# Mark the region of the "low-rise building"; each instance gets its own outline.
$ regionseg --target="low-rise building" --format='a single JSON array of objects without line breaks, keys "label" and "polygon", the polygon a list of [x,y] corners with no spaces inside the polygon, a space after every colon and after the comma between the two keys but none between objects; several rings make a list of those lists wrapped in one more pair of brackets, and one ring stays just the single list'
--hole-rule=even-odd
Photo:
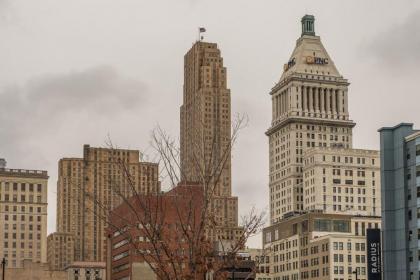
[{"label": "low-rise building", "polygon": [[106,280],[106,262],[74,262],[66,267],[67,280]]},{"label": "low-rise building", "polygon": [[263,232],[263,241],[264,247],[269,253],[271,280],[280,280],[287,279],[291,280],[310,279],[324,280],[351,279],[357,270],[359,280],[367,280],[366,229],[371,228],[380,228],[380,216],[359,216],[340,214],[306,213],[302,215],[292,216],[274,225],[265,228]]},{"label": "low-rise building", "polygon": [[62,233],[56,232],[51,234],[47,238],[47,259],[49,266],[50,270],[64,270],[68,266],[74,262],[74,253],[75,243],[74,236],[69,233]]},{"label": "low-rise building", "polygon": [[238,255],[242,256],[242,258],[253,261],[255,264],[255,274],[256,272],[255,279],[258,280],[268,280],[270,279],[269,268],[269,252],[270,251],[259,248],[247,248],[238,252]]},{"label": "low-rise building", "polygon": [[2,274],[2,271],[0,270],[1,279],[26,280],[68,280],[66,271],[59,271],[49,270],[47,263],[37,263],[30,260],[22,260],[22,266],[17,268],[12,268],[8,267],[5,271],[5,278]]}]

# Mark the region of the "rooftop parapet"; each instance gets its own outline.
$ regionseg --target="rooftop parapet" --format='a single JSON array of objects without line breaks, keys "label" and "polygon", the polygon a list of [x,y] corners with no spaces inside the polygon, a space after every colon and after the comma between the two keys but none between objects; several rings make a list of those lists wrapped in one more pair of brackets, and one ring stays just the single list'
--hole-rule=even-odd
[{"label": "rooftop parapet", "polygon": [[41,178],[48,179],[48,173],[47,171],[39,170],[16,169],[4,168],[0,168],[0,175],[6,176],[21,177]]}]

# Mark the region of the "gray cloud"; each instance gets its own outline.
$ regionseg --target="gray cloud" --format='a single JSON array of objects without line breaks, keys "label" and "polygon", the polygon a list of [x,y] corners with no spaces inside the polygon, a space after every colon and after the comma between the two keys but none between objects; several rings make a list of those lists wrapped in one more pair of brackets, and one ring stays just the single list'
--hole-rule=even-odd
[{"label": "gray cloud", "polygon": [[34,103],[42,109],[47,108],[57,111],[72,111],[89,110],[89,112],[105,113],[110,110],[131,109],[146,98],[144,94],[146,90],[145,85],[137,81],[121,78],[115,69],[109,66],[101,66],[79,72],[75,72],[63,75],[55,75],[34,80],[28,83],[26,92],[25,101],[33,106]]},{"label": "gray cloud", "polygon": [[4,87],[0,92],[0,104],[8,104],[0,109],[0,121],[2,125],[0,131],[0,147],[19,159],[25,149],[42,137],[51,133],[55,137],[54,130],[70,127],[76,123],[80,127],[86,126],[90,119],[94,119],[100,123],[106,122],[134,109],[147,102],[146,95],[147,89],[143,82],[122,78],[114,68],[107,66],[102,66],[80,71],[65,74],[47,75],[32,80],[21,86],[16,85]]},{"label": "gray cloud", "polygon": [[8,24],[17,18],[16,17],[15,11],[10,0],[0,0],[0,22],[4,24]]},{"label": "gray cloud", "polygon": [[376,36],[368,46],[368,51],[378,63],[389,67],[390,70],[394,69],[398,69],[398,71],[403,67],[418,67],[420,60],[420,10],[417,10],[409,16],[401,23],[390,27]]},{"label": "gray cloud", "polygon": [[65,113],[74,114],[81,111],[88,111],[91,113],[96,113],[111,117],[115,111],[131,109],[138,105],[140,102],[144,102],[146,89],[145,85],[137,81],[122,78],[115,69],[109,66],[101,66],[82,71],[56,75],[45,76],[31,80],[22,87],[16,86],[17,85],[5,87],[0,94],[0,103],[10,105],[0,112],[0,121],[18,121],[22,113],[28,114],[31,120],[37,120],[49,116],[60,117]]}]

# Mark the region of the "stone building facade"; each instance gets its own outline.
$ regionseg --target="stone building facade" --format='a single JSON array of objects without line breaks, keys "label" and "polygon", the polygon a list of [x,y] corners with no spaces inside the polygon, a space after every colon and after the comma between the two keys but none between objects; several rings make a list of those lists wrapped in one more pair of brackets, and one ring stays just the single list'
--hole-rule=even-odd
[{"label": "stone building facade", "polygon": [[187,53],[184,58],[184,76],[183,103],[180,109],[181,172],[183,181],[202,182],[208,176],[217,177],[210,174],[217,170],[216,175],[219,171],[221,177],[209,184],[214,190],[211,208],[218,227],[209,230],[208,237],[214,240],[234,240],[240,232],[238,225],[238,198],[232,195],[231,160],[231,94],[227,86],[227,71],[224,65],[220,50],[215,43],[197,41]]},{"label": "stone building facade", "polygon": [[69,265],[66,268],[67,280],[107,280],[106,273],[106,262],[74,262]]},{"label": "stone building facade", "polygon": [[380,171],[379,152],[375,150],[330,148],[315,148],[307,151],[304,156],[303,173],[303,194],[304,210],[319,210],[325,213],[343,213],[359,215],[380,216],[381,210]]},{"label": "stone building facade", "polygon": [[0,270],[1,279],[26,280],[68,280],[67,274],[65,271],[61,271],[49,270],[47,263],[35,263],[30,260],[22,260],[22,266],[18,268],[7,268],[5,271],[5,278],[3,278],[2,271]]},{"label": "stone building facade", "polygon": [[6,258],[8,268],[22,268],[24,259],[36,263],[45,263],[47,260],[47,210],[48,176],[47,171],[19,169],[0,168],[0,258]]},{"label": "stone building facade", "polygon": [[354,272],[357,272],[359,280],[367,280],[367,272],[366,233],[367,228],[380,228],[381,220],[379,216],[357,216],[341,214],[309,213],[303,215],[299,215],[284,219],[281,222],[264,229],[263,242],[265,249],[270,250],[270,276],[270,280],[282,280],[287,279],[291,280],[310,279],[325,280],[348,279],[354,279]]},{"label": "stone building facade", "polygon": [[74,261],[106,261],[106,235],[105,230],[107,226],[106,217],[109,211],[120,204],[123,196],[130,197],[135,193],[133,189],[139,193],[156,193],[160,191],[160,184],[158,176],[158,164],[140,161],[140,153],[136,150],[113,149],[107,148],[95,148],[84,144],[83,151],[83,158],[64,158],[59,161],[57,195],[57,232],[64,233],[71,233],[74,237],[75,242]]},{"label": "stone building facade", "polygon": [[47,261],[49,265],[49,270],[64,270],[68,266],[74,262],[74,252],[75,248],[74,235],[70,233],[63,233],[55,232],[48,235],[47,240]]}]

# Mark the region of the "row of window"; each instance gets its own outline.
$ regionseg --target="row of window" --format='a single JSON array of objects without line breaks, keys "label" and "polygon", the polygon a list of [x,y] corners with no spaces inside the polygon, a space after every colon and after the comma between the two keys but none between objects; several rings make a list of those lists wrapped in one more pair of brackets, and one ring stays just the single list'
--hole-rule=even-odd
[{"label": "row of window", "polygon": [[[354,188],[352,187],[345,187],[336,186],[338,187],[333,187],[333,193],[342,193],[342,188],[344,189],[343,192],[344,193],[348,193],[353,194]],[[357,187],[357,194],[361,194],[365,195],[366,193],[366,189],[364,188],[359,187],[358,189]],[[372,192],[373,195],[377,194],[376,193],[376,191],[373,187]],[[323,189],[324,192],[326,192],[326,186],[324,186]]]},{"label": "row of window", "polygon": [[[337,263],[344,262],[344,255],[342,254],[334,254],[334,262]],[[366,261],[366,256],[364,255],[355,255],[356,263],[365,263]],[[347,260],[350,264],[352,261],[352,255],[347,255]]]},{"label": "row of window", "polygon": [[[366,275],[366,268],[364,267],[356,267],[354,272],[351,266],[349,266],[348,269],[348,273],[349,275],[357,273],[357,275]],[[339,275],[343,275],[344,273],[344,266],[334,266],[334,274]]]},{"label": "row of window", "polygon": [[42,190],[42,184],[25,183],[9,182],[0,182],[0,190],[5,191],[10,191],[8,190],[16,191],[20,190],[21,191],[25,191],[30,190],[28,191],[33,192],[36,190],[37,192],[41,192]]},{"label": "row of window", "polygon": [[[23,242],[20,242],[20,248],[23,249],[26,247],[31,248],[32,248],[32,242],[27,243]],[[17,242],[15,241],[11,242],[10,243],[10,248],[14,249],[17,248]],[[6,241],[4,243],[4,248],[7,249],[9,248],[9,243],[10,242]],[[33,235],[31,232],[28,237],[29,237],[29,240],[31,240],[33,239]],[[39,234],[37,234],[37,240],[39,240],[41,239],[41,235]]]},{"label": "row of window", "polygon": [[[11,215],[7,214],[4,214],[4,219],[5,221],[9,221],[9,217],[11,221],[16,221],[18,220],[18,216],[20,216],[20,220],[23,221],[25,221],[27,216],[28,216],[28,221],[33,221],[34,217],[35,216],[25,214],[21,214],[17,215],[15,214]],[[41,213],[41,208],[39,207],[38,206],[37,213]],[[41,221],[41,216],[36,216],[37,217],[37,221]],[[31,212],[30,210],[31,214],[33,212],[33,208]]]},{"label": "row of window", "polygon": [[[4,235],[4,239],[8,240],[10,236],[11,239],[17,239],[17,235],[18,236],[16,232],[9,234],[9,232],[5,232]],[[20,239],[25,239],[25,233],[21,233],[20,235]],[[31,233],[28,234],[28,239],[32,239],[33,238],[33,234]],[[41,226],[39,225],[38,224],[37,230],[39,231],[41,230]],[[28,228],[31,230],[32,230],[32,227]],[[36,235],[40,237],[40,234]],[[39,237],[38,240],[40,239]],[[32,226],[31,224],[30,226]]]},{"label": "row of window", "polygon": [[[14,195],[4,194],[3,199],[6,202],[12,201],[15,202],[27,202],[34,203],[34,202],[38,203],[42,203],[42,196],[37,196],[35,201],[34,196],[35,195],[31,195],[25,196],[27,195],[21,195],[19,196],[15,194]],[[20,197],[20,201],[19,199]],[[46,198],[45,199],[46,201]]]},{"label": "row of window", "polygon": [[129,255],[129,251],[125,251],[112,257],[113,261],[116,261],[128,256]]},{"label": "row of window", "polygon": [[[336,250],[344,250],[344,243],[342,242],[334,242],[333,245],[333,249]],[[364,251],[366,250],[365,243],[355,243],[355,250],[358,251]],[[349,242],[347,244],[347,250],[352,250],[352,244],[353,243]]]}]

